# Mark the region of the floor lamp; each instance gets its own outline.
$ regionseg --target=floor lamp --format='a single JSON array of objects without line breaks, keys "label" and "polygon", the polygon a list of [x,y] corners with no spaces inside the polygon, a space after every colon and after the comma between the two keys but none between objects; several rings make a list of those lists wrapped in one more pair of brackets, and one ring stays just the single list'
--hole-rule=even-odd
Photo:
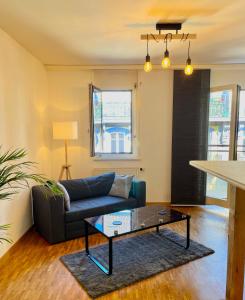
[{"label": "floor lamp", "polygon": [[78,138],[78,125],[76,121],[71,121],[73,122],[53,122],[53,139],[58,140],[63,140],[65,145],[65,163],[61,168],[60,174],[59,176],[59,180],[62,180],[64,173],[66,180],[71,179],[71,175],[70,171],[71,165],[68,164],[68,152],[67,141],[70,140],[74,140]]}]

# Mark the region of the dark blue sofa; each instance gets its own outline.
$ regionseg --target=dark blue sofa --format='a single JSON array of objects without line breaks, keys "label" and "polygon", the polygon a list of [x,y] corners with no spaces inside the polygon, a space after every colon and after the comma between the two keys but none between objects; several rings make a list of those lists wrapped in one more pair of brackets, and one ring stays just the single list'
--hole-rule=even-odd
[{"label": "dark blue sofa", "polygon": [[[55,196],[47,186],[35,186],[32,188],[33,212],[34,224],[37,230],[48,242],[52,244],[79,237],[84,235],[84,218],[113,212],[125,209],[135,208],[145,206],[146,200],[146,182],[135,179],[133,180],[130,193],[128,199],[121,198],[108,195],[109,190],[106,191],[107,194],[101,195],[101,190],[99,193],[100,186],[93,181],[97,177],[91,177],[91,187],[89,190],[89,195],[82,192],[81,199],[78,198],[79,193],[85,189],[84,184],[82,184],[82,180],[78,179],[60,182],[65,186],[70,196],[71,203],[69,211],[66,211],[64,205],[64,196]],[[90,229],[90,233],[96,232]],[[78,184],[81,181],[81,185]]]}]

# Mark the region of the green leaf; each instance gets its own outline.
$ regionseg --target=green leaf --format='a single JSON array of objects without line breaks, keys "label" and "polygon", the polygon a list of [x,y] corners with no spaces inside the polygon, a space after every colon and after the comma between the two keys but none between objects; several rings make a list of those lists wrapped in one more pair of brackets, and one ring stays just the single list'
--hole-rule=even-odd
[{"label": "green leaf", "polygon": [[[0,235],[0,244],[4,243],[2,242],[12,243],[12,240],[6,237],[5,235],[3,236]],[[11,224],[3,224],[5,225],[0,225],[0,232],[3,231],[7,231],[9,229],[10,225]]]},{"label": "green leaf", "polygon": [[9,150],[5,153],[2,155],[0,155],[0,164],[4,164],[3,163],[11,161],[20,159],[26,156],[27,154],[26,150],[24,149],[19,148],[14,150]]}]

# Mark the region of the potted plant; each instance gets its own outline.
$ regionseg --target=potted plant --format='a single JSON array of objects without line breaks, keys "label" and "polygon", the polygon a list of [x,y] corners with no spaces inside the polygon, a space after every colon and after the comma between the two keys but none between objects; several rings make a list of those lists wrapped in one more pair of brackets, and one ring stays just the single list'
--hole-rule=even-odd
[{"label": "potted plant", "polygon": [[[13,195],[18,193],[22,189],[28,187],[31,180],[32,181],[41,184],[45,184],[51,189],[53,193],[57,195],[62,193],[61,191],[55,182],[51,180],[47,181],[47,180],[43,175],[33,172],[36,163],[25,159],[27,153],[25,149],[21,149],[9,150],[1,154],[1,146],[0,148],[0,200],[5,200],[10,199]],[[7,242],[11,242],[11,240],[6,237],[6,232],[10,226],[10,224],[0,224],[0,243]]]}]

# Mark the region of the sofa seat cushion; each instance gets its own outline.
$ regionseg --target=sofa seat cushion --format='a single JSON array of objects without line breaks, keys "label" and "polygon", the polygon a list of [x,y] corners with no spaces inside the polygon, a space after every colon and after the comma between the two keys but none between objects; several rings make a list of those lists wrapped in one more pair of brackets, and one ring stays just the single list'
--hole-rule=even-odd
[{"label": "sofa seat cushion", "polygon": [[137,200],[134,198],[125,199],[123,198],[111,196],[104,196],[102,197],[98,197],[80,200],[75,201],[71,203],[70,210],[65,212],[65,222],[73,222],[81,220],[85,218],[100,215],[109,213],[121,210],[134,208],[137,207]]}]

